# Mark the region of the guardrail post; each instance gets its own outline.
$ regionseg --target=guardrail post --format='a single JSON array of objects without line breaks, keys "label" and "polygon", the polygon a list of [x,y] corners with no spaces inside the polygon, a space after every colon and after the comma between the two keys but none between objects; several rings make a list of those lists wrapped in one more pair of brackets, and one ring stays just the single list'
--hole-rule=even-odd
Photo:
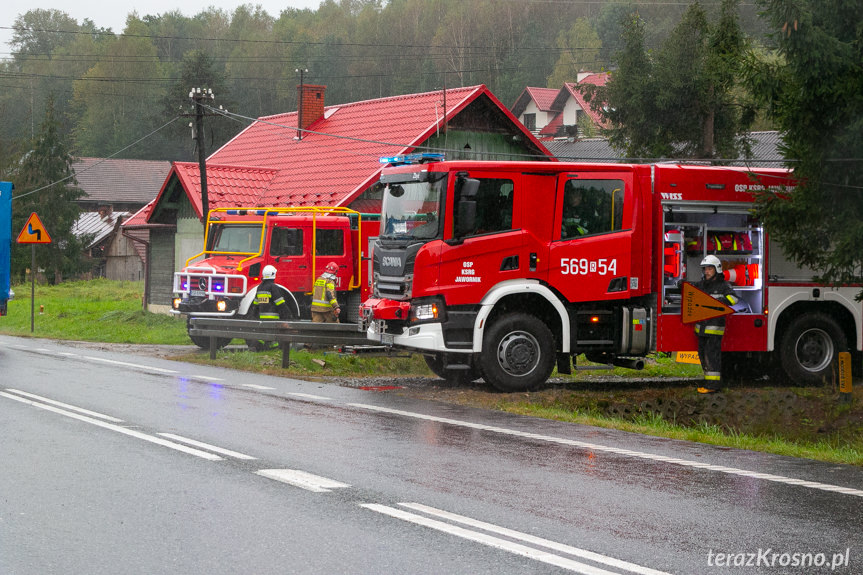
[{"label": "guardrail post", "polygon": [[852,399],[852,377],[851,354],[848,352],[841,352],[838,354],[839,370],[839,395],[841,403],[850,403]]},{"label": "guardrail post", "polygon": [[217,345],[217,336],[209,336],[209,357],[212,361],[216,359]]},{"label": "guardrail post", "polygon": [[290,349],[292,345],[291,339],[286,341],[280,341],[279,346],[282,352],[282,368],[285,369],[289,368],[290,362]]}]

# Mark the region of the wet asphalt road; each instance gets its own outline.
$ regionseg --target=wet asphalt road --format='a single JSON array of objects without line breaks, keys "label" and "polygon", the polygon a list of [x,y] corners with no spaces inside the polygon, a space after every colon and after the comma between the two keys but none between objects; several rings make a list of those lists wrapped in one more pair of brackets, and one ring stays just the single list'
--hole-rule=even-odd
[{"label": "wet asphalt road", "polygon": [[681,573],[863,573],[863,469],[721,448],[422,401],[377,392],[66,346],[48,341],[0,337],[0,573]]}]

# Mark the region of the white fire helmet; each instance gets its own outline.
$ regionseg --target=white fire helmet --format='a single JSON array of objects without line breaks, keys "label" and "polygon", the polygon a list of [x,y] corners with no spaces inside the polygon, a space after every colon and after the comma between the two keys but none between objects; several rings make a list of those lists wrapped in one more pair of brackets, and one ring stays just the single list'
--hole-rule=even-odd
[{"label": "white fire helmet", "polygon": [[263,268],[262,275],[262,279],[267,280],[274,280],[276,277],[277,271],[275,267],[271,265],[268,265]]},{"label": "white fire helmet", "polygon": [[700,265],[702,268],[707,266],[711,266],[715,267],[717,273],[722,273],[723,270],[721,262],[716,256],[712,255],[708,255],[701,261]]}]

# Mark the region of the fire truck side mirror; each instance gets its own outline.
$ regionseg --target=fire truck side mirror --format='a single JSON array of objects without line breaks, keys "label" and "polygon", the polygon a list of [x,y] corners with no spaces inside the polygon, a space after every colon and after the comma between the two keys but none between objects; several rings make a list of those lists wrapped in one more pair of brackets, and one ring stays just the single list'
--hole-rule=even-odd
[{"label": "fire truck side mirror", "polygon": [[456,209],[455,236],[462,237],[472,232],[476,226],[476,197],[479,189],[480,181],[476,179],[460,177],[457,183],[458,189],[456,195],[457,204]]}]

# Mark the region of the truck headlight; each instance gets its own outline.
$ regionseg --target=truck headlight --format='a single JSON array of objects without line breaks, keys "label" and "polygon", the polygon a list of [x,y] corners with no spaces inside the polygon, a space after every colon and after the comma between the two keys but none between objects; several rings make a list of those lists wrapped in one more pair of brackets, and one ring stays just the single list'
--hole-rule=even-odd
[{"label": "truck headlight", "polygon": [[223,312],[226,311],[227,307],[227,302],[224,300],[220,300],[216,302],[216,307],[219,312]]},{"label": "truck headlight", "polygon": [[422,322],[442,320],[443,310],[442,302],[437,298],[427,299],[416,302],[410,307],[410,322]]},{"label": "truck headlight", "polygon": [[178,309],[182,300],[181,298],[174,298],[172,301],[173,307],[174,309]]}]

